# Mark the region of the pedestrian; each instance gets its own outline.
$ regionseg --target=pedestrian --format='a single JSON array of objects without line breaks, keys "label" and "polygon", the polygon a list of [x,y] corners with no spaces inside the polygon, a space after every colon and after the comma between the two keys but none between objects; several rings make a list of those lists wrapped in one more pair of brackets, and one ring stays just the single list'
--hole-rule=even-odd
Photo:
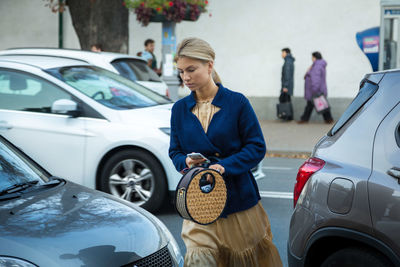
[{"label": "pedestrian", "polygon": [[141,55],[147,62],[149,67],[155,71],[158,75],[161,75],[161,69],[159,68],[157,68],[157,60],[155,54],[154,56],[155,41],[151,39],[147,39],[144,43],[145,48]]},{"label": "pedestrian", "polygon": [[[280,51],[282,52],[282,58],[284,59],[284,63],[282,67],[281,82],[281,93],[279,101],[281,103],[287,102],[291,102],[291,96],[293,95],[294,83],[294,64],[295,58],[292,56],[291,51],[289,48],[284,48]],[[293,113],[286,116],[288,117],[282,118],[286,121],[290,121],[293,120]]]},{"label": "pedestrian", "polygon": [[172,108],[171,123],[171,135],[169,155],[178,171],[182,172],[191,166],[200,164],[205,160],[194,160],[186,156],[192,152],[199,152],[211,160],[209,168],[216,170],[223,174],[227,188],[227,203],[224,211],[219,219],[209,225],[201,225],[189,220],[184,220],[181,235],[187,249],[184,266],[282,266],[279,254],[273,243],[269,220],[260,200],[260,196],[256,182],[250,170],[254,167],[264,158],[266,151],[263,135],[257,118],[247,98],[240,93],[235,92],[214,81],[218,77],[215,73],[214,66],[215,52],[206,41],[196,38],[186,38],[178,46],[175,59],[178,70],[184,83],[190,89],[191,94],[176,102]]},{"label": "pedestrian", "polygon": [[[327,63],[322,57],[321,52],[312,52],[312,59],[313,63],[306,73],[304,77],[305,81],[305,88],[304,97],[307,102],[303,115],[298,123],[307,123],[309,120],[314,107],[313,101],[313,97],[323,94],[326,98],[327,96],[326,69]],[[330,109],[328,109],[322,113],[325,122],[329,124],[333,122],[333,119],[331,115]]]},{"label": "pedestrian", "polygon": [[96,43],[98,44],[95,44],[91,45],[91,51],[96,52],[101,52],[103,51],[102,46],[103,45]]}]

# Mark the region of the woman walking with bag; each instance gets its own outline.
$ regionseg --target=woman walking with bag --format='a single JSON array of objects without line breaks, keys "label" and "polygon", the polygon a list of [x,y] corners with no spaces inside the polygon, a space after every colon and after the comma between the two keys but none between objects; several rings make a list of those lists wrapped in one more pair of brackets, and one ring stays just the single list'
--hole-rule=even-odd
[{"label": "woman walking with bag", "polygon": [[217,158],[209,167],[223,174],[227,189],[227,203],[224,211],[219,219],[209,225],[202,225],[185,219],[182,228],[182,237],[187,249],[185,257],[185,266],[244,266],[282,266],[278,252],[272,241],[272,236],[268,218],[261,204],[257,184],[250,170],[258,164],[264,157],[266,150],[262,132],[255,114],[248,100],[241,94],[230,90],[215,82],[212,77],[217,77],[213,69],[215,54],[209,43],[197,38],[189,38],[184,40],[179,44],[176,55],[177,66],[184,83],[191,91],[190,95],[176,102],[172,108],[171,123],[171,140],[169,154],[177,170],[181,172],[194,165],[200,164],[204,160],[193,160],[186,155],[193,152],[199,152],[210,159]]},{"label": "woman walking with bag", "polygon": [[[327,98],[326,70],[327,62],[323,59],[322,60],[322,55],[318,52],[312,52],[312,58],[313,64],[308,70],[304,77],[305,81],[305,98],[307,102],[303,115],[298,123],[308,123],[312,112],[314,108],[313,97],[317,96],[322,93]],[[325,122],[329,124],[333,122],[333,119],[331,115],[330,109],[328,109],[322,113]]]}]

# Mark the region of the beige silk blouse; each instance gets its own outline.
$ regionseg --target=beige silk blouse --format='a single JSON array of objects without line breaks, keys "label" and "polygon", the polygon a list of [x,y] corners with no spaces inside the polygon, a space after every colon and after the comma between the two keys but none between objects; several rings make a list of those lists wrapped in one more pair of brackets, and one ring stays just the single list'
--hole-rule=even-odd
[{"label": "beige silk blouse", "polygon": [[208,127],[211,121],[214,114],[220,110],[220,108],[212,104],[212,100],[207,100],[209,101],[198,101],[194,107],[193,106],[192,112],[199,120],[205,132],[206,133],[207,133]]}]

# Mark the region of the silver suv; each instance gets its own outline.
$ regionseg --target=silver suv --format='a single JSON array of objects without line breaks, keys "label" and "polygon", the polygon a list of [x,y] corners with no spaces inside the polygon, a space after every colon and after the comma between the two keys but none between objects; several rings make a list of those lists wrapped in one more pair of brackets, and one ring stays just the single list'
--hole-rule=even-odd
[{"label": "silver suv", "polygon": [[321,139],[315,147],[311,157],[299,169],[294,190],[294,211],[291,219],[288,244],[289,267],[298,266],[400,266],[400,70],[367,74],[361,83],[359,92],[342,116],[325,137]]}]

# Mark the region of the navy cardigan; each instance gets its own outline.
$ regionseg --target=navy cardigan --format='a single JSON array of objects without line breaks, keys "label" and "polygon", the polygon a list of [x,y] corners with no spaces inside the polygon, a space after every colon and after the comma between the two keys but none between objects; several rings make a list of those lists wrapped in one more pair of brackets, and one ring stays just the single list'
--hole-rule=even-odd
[{"label": "navy cardigan", "polygon": [[221,108],[218,112],[214,114],[206,134],[204,131],[199,120],[191,111],[196,103],[193,92],[188,96],[176,102],[173,106],[171,120],[171,130],[169,154],[176,168],[180,172],[187,167],[185,161],[187,153],[198,152],[208,157],[214,156],[221,159],[218,163],[225,168],[225,180],[228,192],[228,201],[222,217],[240,211],[248,209],[257,204],[260,198],[257,184],[250,170],[254,167],[264,158],[266,151],[265,143],[261,129],[256,116],[247,98],[240,93],[234,92],[218,84],[218,91],[211,104]]}]

